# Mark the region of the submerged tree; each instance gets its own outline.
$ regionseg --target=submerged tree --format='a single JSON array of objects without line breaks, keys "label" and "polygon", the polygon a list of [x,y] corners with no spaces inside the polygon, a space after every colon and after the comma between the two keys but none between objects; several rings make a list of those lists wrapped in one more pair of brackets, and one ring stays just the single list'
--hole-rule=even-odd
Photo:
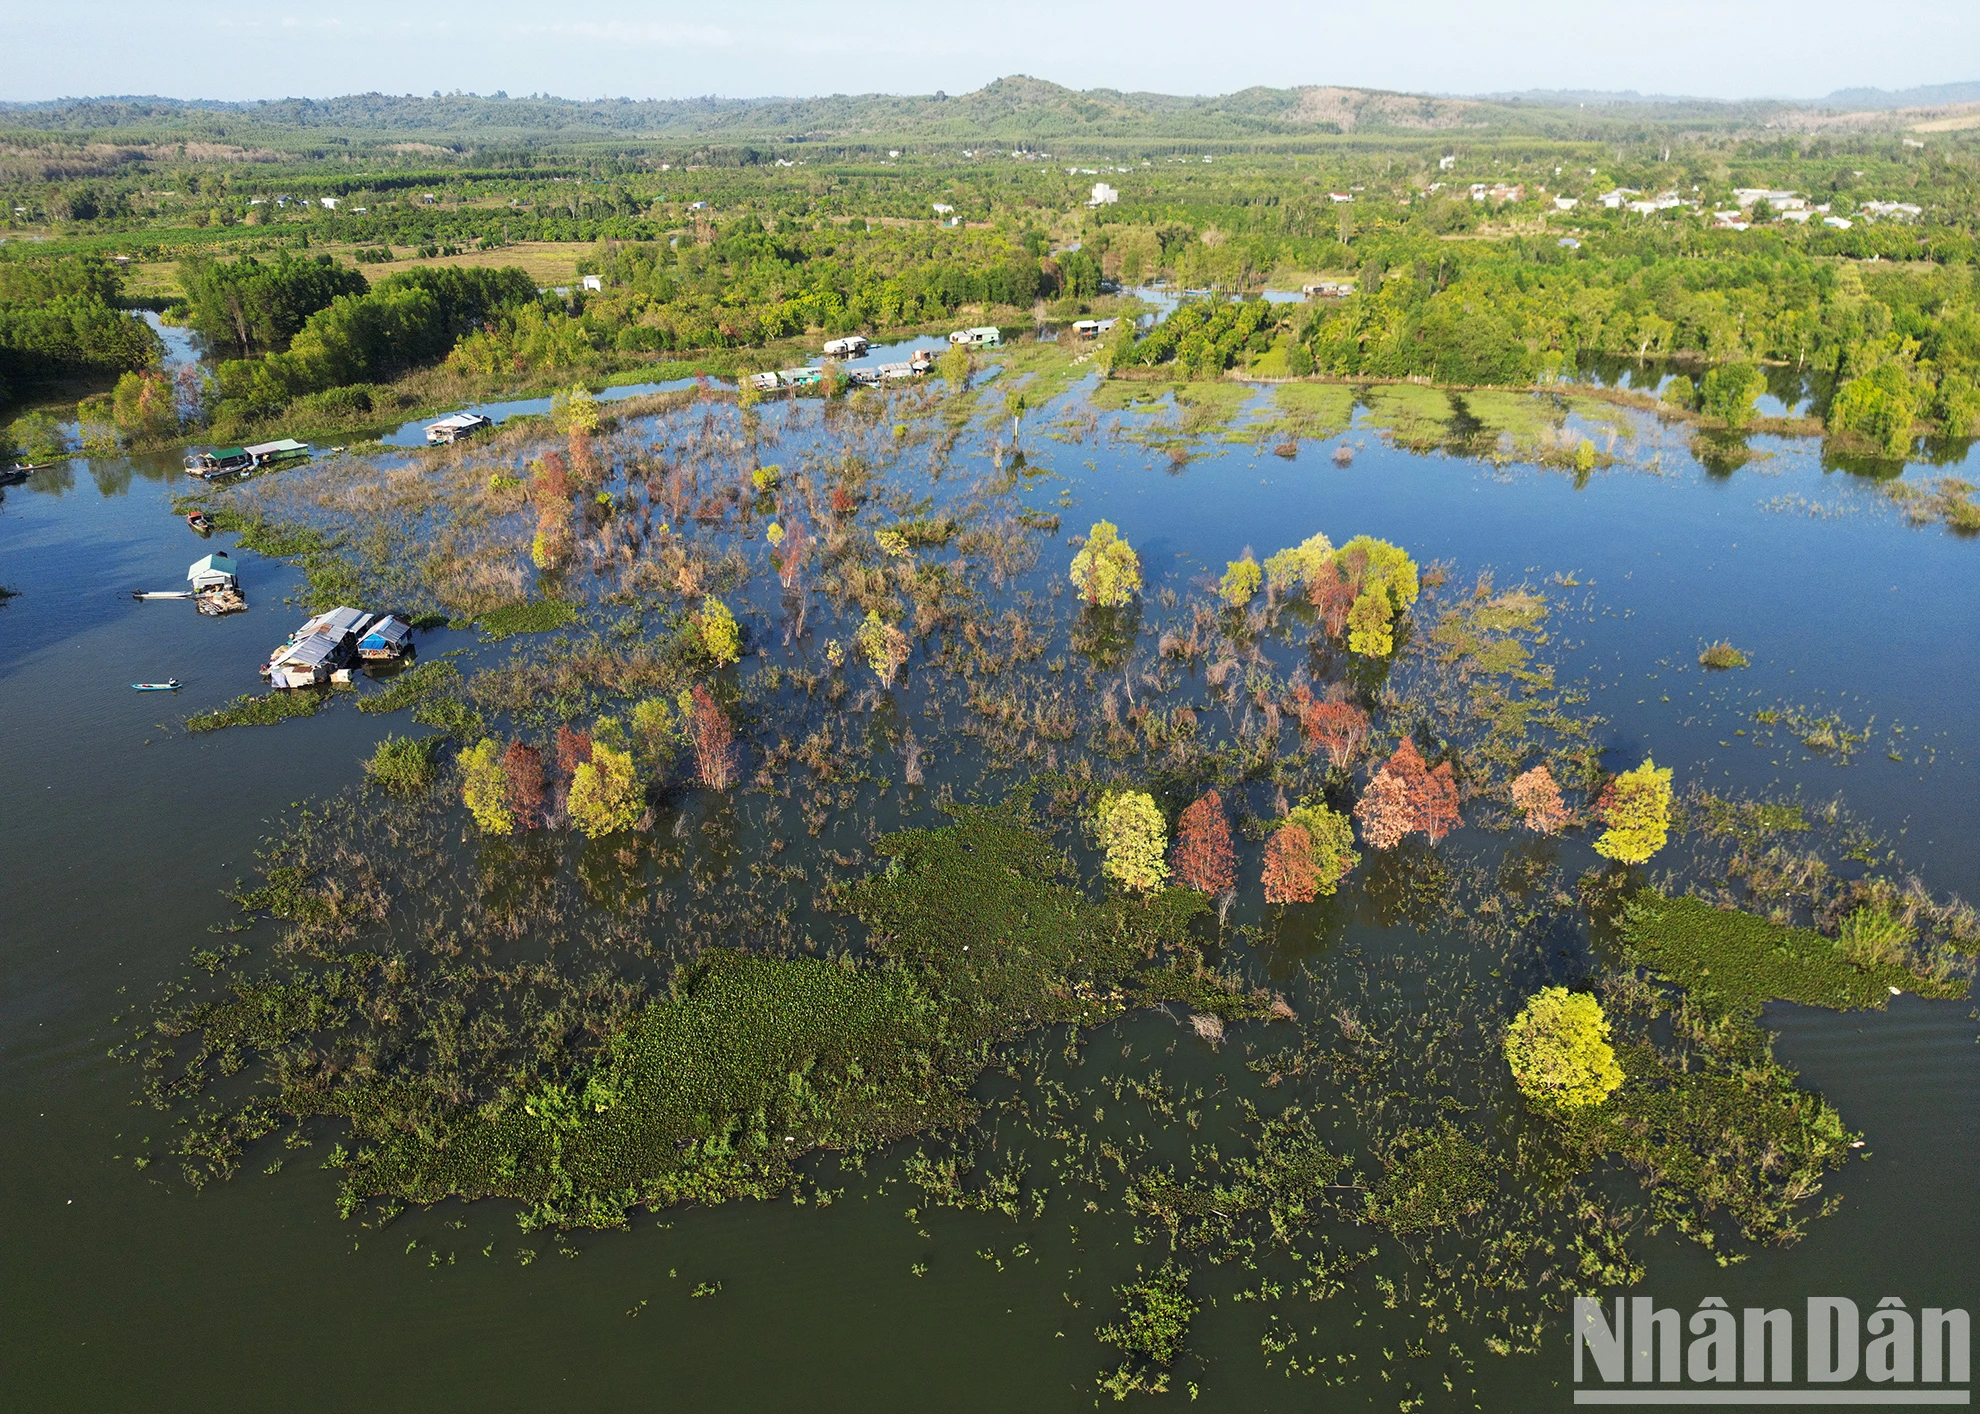
[{"label": "submerged tree", "polygon": [[1324,534],[1316,534],[1297,546],[1277,552],[1267,558],[1262,568],[1268,589],[1275,594],[1306,586],[1316,578],[1327,565],[1333,552],[1332,544]]},{"label": "submerged tree", "polygon": [[724,665],[738,661],[741,655],[741,630],[735,616],[721,600],[711,595],[705,597],[696,619],[696,628],[702,648],[713,661]]},{"label": "submerged tree", "polygon": [[1599,796],[1592,813],[1607,828],[1593,845],[1598,854],[1625,864],[1641,864],[1657,853],[1667,841],[1672,791],[1672,769],[1655,767],[1653,759],[1647,757],[1642,764],[1615,777]]},{"label": "submerged tree", "polygon": [[877,611],[871,610],[854,634],[854,645],[884,686],[891,688],[896,675],[911,653],[911,643],[906,633],[898,627],[882,620]]},{"label": "submerged tree", "polygon": [[1150,793],[1137,791],[1124,791],[1104,798],[1098,812],[1099,839],[1105,854],[1102,875],[1127,889],[1148,894],[1160,890],[1167,877],[1165,822]]},{"label": "submerged tree", "polygon": [[1074,558],[1070,572],[1071,580],[1090,606],[1117,607],[1125,605],[1142,589],[1143,581],[1139,559],[1132,547],[1120,537],[1116,526],[1104,520],[1092,525],[1085,545]]},{"label": "submerged tree", "polygon": [[1176,842],[1172,854],[1172,867],[1176,878],[1182,885],[1214,897],[1229,892],[1236,885],[1236,860],[1225,810],[1217,791],[1211,790],[1183,810],[1178,821]]},{"label": "submerged tree", "polygon": [[1303,748],[1310,750],[1317,747],[1325,752],[1331,765],[1338,769],[1347,768],[1360,755],[1370,729],[1370,718],[1366,711],[1341,698],[1316,699],[1303,683],[1295,687],[1291,706],[1299,722]]},{"label": "submerged tree", "polygon": [[1267,839],[1261,879],[1267,904],[1308,903],[1316,897],[1319,883],[1314,858],[1313,842],[1308,831],[1300,824],[1286,820]]},{"label": "submerged tree", "polygon": [[1541,764],[1523,773],[1512,781],[1511,792],[1513,808],[1520,813],[1524,827],[1544,836],[1556,835],[1566,826],[1570,818],[1563,802],[1560,790],[1547,765]]},{"label": "submerged tree", "polygon": [[524,830],[537,829],[543,822],[543,809],[546,796],[546,784],[541,752],[536,748],[519,741],[510,743],[503,756],[505,802],[516,824]]},{"label": "submerged tree", "polygon": [[579,766],[573,776],[566,807],[571,823],[593,839],[631,829],[644,812],[644,793],[630,752],[600,743],[595,743],[589,759]]},{"label": "submerged tree", "polygon": [[732,784],[736,768],[734,734],[729,719],[706,686],[697,683],[683,698],[681,705],[688,722],[688,733],[701,779],[712,789],[725,790]]},{"label": "submerged tree", "polygon": [[1455,782],[1450,762],[1440,763],[1434,770],[1427,767],[1412,739],[1405,736],[1394,754],[1380,768],[1357,804],[1354,813],[1362,828],[1363,837],[1374,849],[1390,849],[1411,832],[1423,834],[1435,844],[1461,823]]},{"label": "submerged tree", "polygon": [[1248,550],[1241,558],[1228,563],[1226,571],[1219,584],[1219,593],[1227,607],[1240,608],[1249,603],[1259,590],[1263,577],[1260,566]]},{"label": "submerged tree", "polygon": [[1334,552],[1307,579],[1309,597],[1321,613],[1324,626],[1331,636],[1347,635],[1349,651],[1361,656],[1385,657],[1394,651],[1394,623],[1416,600],[1421,589],[1417,567],[1404,550],[1386,541],[1359,535]]},{"label": "submerged tree", "polygon": [[1530,1101],[1561,1109],[1576,1109],[1602,1103],[1623,1083],[1624,1076],[1611,1047],[1609,1026],[1597,998],[1585,993],[1570,993],[1565,987],[1551,986],[1534,995],[1508,1028],[1503,1049],[1517,1084]]},{"label": "submerged tree", "polygon": [[505,836],[513,833],[514,821],[507,803],[507,778],[502,759],[502,748],[493,738],[485,738],[460,755],[460,769],[463,800],[479,828],[488,835]]}]

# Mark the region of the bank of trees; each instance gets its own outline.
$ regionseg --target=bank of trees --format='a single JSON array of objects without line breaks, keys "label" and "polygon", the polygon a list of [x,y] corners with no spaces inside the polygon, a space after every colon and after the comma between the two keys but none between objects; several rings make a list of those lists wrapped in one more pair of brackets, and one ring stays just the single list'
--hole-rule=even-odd
[{"label": "bank of trees", "polygon": [[370,286],[357,270],[338,265],[328,254],[300,259],[286,252],[267,263],[248,255],[224,264],[203,253],[189,256],[179,263],[179,279],[186,296],[188,322],[213,345],[241,354],[265,354],[284,350],[310,317],[342,296],[364,295]]},{"label": "bank of trees", "polygon": [[233,360],[220,365],[217,422],[275,414],[296,399],[387,380],[445,357],[463,333],[536,299],[535,283],[519,268],[425,267],[387,277],[365,293],[340,295],[305,320],[285,351],[257,360]]},{"label": "bank of trees", "polygon": [[0,389],[14,388],[51,378],[111,374],[145,367],[159,357],[159,341],[147,325],[118,307],[122,283],[115,269],[99,258],[78,256],[52,260],[0,259]]}]

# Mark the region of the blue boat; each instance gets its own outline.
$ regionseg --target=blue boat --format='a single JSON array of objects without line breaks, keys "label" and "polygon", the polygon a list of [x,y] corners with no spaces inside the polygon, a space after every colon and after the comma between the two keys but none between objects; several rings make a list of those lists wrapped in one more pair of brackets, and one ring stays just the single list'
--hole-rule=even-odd
[{"label": "blue boat", "polygon": [[133,689],[142,692],[165,691],[175,691],[180,689],[182,685],[177,679],[172,679],[162,683],[135,683],[131,685]]}]

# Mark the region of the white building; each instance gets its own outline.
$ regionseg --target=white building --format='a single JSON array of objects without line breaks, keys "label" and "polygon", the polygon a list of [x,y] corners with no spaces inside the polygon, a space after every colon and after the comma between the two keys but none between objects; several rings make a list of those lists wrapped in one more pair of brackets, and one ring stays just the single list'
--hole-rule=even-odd
[{"label": "white building", "polygon": [[341,198],[328,196],[319,198],[320,203],[323,208],[331,210],[335,210],[340,203]]},{"label": "white building", "polygon": [[1097,207],[1101,205],[1114,204],[1118,202],[1119,194],[1117,190],[1108,184],[1101,182],[1093,185],[1088,205]]}]

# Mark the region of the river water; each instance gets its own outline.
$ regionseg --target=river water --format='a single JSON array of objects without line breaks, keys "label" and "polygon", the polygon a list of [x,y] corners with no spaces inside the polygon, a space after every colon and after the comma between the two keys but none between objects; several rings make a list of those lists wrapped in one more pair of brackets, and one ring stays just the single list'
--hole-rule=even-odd
[{"label": "river water", "polygon": [[[899,1189],[854,1194],[826,1211],[783,1202],[670,1212],[520,1265],[512,1210],[490,1203],[411,1214],[381,1235],[337,1219],[334,1176],[305,1157],[268,1178],[260,1161],[200,1196],[130,1158],[172,1121],[137,1103],[136,1076],[104,1057],[128,1017],[182,970],[282,813],[350,786],[375,741],[405,723],[336,707],[305,721],[191,737],[178,721],[258,686],[252,666],[292,627],[293,570],[242,555],[250,613],[210,622],[182,603],[132,603],[130,588],[179,588],[188,562],[210,549],[169,510],[182,481],[175,457],[81,461],[5,492],[0,519],[0,673],[0,1132],[9,1135],[0,1393],[8,1409],[296,1408],[1069,1409],[1091,1407],[1108,1291],[1150,1255],[1111,1234],[1076,1246],[999,1218],[949,1212],[906,1223]],[[1140,549],[1152,592],[1312,533],[1381,535],[1465,576],[1491,568],[1501,586],[1567,575],[1564,674],[1587,680],[1613,767],[1653,754],[1682,780],[1844,797],[1938,890],[1980,897],[1980,544],[1904,523],[1872,486],[1823,469],[1813,444],[1756,440],[1772,457],[1728,476],[1707,473],[1673,445],[1652,471],[1620,469],[1589,479],[1394,450],[1363,429],[1344,468],[1311,443],[1291,462],[1242,445],[1198,456],[1179,472],[1132,444],[1034,445],[1040,506],[1061,506],[1069,532],[1104,516]],[[1829,1181],[1843,1205],[1797,1245],[1725,1269],[1673,1233],[1647,1242],[1648,1291],[1664,1304],[1793,1305],[1813,1293],[1980,1306],[1980,1055],[1971,1005],[1903,997],[1882,1013],[1770,1008],[1781,1055],[1867,1136],[1867,1156]],[[1213,1409],[1395,1408],[1399,1393],[1370,1367],[1345,1389],[1287,1377],[1260,1361],[1257,1327],[1230,1310],[1199,1315],[1180,1371]],[[1845,764],[1743,730],[1754,709],[1780,701],[1833,710],[1875,735]],[[1485,1364],[1486,1409],[1568,1409],[1566,1339],[1540,1353]],[[1367,1303],[1348,1295],[1314,1309],[1311,1349],[1366,1348]],[[1171,1022],[1144,1014],[1102,1038],[1146,1055],[1176,1047]],[[1748,671],[1706,679],[1694,663],[1700,644],[1723,636],[1753,655]],[[421,651],[477,650],[474,636],[437,630]],[[177,676],[186,688],[172,697],[132,693],[129,683]],[[1214,1059],[1178,1050],[1173,1071],[1207,1077]],[[712,1300],[686,1294],[703,1280],[723,1284]]]}]

